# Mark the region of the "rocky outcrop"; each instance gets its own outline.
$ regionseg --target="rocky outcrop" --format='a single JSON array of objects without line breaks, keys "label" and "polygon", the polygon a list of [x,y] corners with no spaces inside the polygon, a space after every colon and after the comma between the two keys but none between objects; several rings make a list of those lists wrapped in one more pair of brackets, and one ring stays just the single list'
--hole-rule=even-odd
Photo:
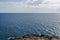
[{"label": "rocky outcrop", "polygon": [[60,38],[56,36],[52,36],[42,35],[30,34],[26,35],[25,35],[21,37],[11,37],[7,39],[9,40],[60,40]]}]

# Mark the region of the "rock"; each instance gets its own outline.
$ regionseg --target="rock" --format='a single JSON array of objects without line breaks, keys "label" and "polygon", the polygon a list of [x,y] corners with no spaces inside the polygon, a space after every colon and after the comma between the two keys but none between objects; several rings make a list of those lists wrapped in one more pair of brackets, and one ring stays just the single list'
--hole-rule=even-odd
[{"label": "rock", "polygon": [[27,34],[29,35],[25,35],[21,37],[14,37],[16,38],[12,37],[7,40],[60,40],[60,38],[56,36],[50,36],[52,37],[45,35],[41,35],[31,34]]}]

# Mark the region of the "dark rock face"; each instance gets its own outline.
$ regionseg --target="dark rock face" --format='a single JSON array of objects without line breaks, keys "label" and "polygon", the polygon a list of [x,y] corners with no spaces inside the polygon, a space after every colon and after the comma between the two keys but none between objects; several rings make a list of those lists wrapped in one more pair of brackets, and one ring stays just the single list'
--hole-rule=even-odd
[{"label": "dark rock face", "polygon": [[13,37],[7,39],[10,40],[60,40],[60,38],[55,36],[49,37],[51,36],[43,35],[39,35],[32,34],[28,35],[25,35],[21,37],[17,37],[13,38]]}]

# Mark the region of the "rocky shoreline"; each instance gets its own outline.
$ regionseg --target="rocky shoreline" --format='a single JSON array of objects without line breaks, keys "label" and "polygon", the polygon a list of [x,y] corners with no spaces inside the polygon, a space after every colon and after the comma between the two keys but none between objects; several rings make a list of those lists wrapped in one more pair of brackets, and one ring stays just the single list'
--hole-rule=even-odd
[{"label": "rocky shoreline", "polygon": [[11,37],[7,39],[9,40],[60,40],[60,37],[54,36],[42,35],[30,34],[26,34],[28,35],[25,35],[21,37]]}]

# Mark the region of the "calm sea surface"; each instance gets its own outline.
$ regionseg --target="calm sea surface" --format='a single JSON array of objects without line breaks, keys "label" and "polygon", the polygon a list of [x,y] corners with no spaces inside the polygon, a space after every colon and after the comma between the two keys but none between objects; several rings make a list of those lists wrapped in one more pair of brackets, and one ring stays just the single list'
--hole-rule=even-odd
[{"label": "calm sea surface", "polygon": [[37,13],[19,13],[21,14],[17,13],[10,13],[12,14],[8,13],[10,14],[5,13],[1,14],[3,13],[0,13],[0,40],[6,40],[10,37],[18,37],[28,34],[37,34],[41,35],[42,34],[52,36],[52,35],[59,36],[60,38],[60,14],[54,13],[56,14],[52,13],[53,14],[47,13],[39,13],[41,14]]}]

